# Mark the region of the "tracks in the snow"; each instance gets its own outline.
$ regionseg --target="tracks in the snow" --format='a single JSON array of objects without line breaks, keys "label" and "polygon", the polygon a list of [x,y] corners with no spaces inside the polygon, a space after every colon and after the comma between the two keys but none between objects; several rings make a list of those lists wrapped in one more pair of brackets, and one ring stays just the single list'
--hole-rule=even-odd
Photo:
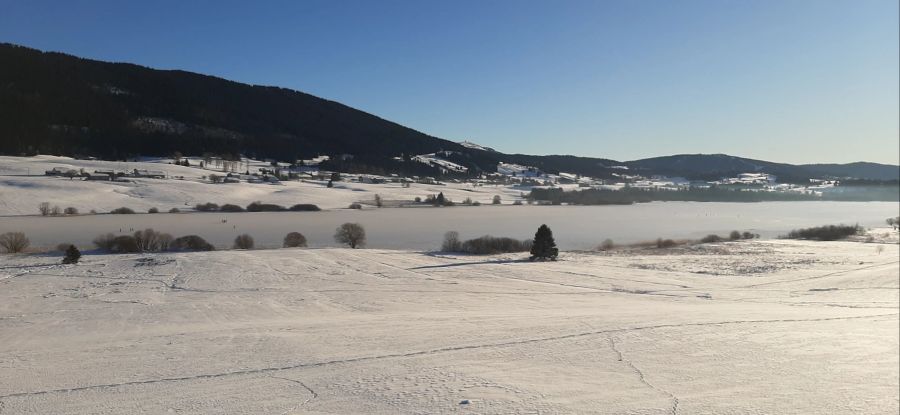
[{"label": "tracks in the snow", "polygon": [[513,340],[482,344],[453,346],[402,353],[396,353],[305,363],[223,372],[115,383],[91,385],[78,387],[14,393],[0,396],[0,400],[4,399],[36,396],[57,393],[66,393],[120,387],[148,385],[160,383],[222,378],[233,376],[242,376],[264,374],[295,369],[312,368],[397,358],[417,357],[450,352],[512,346],[609,334],[648,330],[684,327],[696,327],[741,324],[783,323],[802,322],[814,322],[894,317],[898,317],[897,313],[884,314],[806,319],[732,320],[709,322],[649,325],[626,328],[603,329],[553,336]]}]

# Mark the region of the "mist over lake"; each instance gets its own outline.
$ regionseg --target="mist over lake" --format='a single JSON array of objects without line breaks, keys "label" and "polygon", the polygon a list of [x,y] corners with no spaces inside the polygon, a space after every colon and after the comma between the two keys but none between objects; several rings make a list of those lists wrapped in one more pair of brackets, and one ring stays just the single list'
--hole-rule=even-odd
[{"label": "mist over lake", "polygon": [[620,244],[665,238],[698,238],[711,233],[726,234],[732,230],[749,231],[760,234],[764,238],[773,238],[795,228],[833,224],[858,224],[864,227],[884,226],[884,219],[898,215],[899,202],[782,202],[736,203],[655,202],[623,206],[501,206],[426,208],[395,208],[309,212],[255,213],[190,213],[176,214],[90,215],[70,217],[0,217],[0,231],[24,231],[35,246],[51,247],[63,242],[73,243],[84,249],[92,249],[92,239],[102,233],[129,234],[148,227],[177,236],[198,234],[219,248],[230,247],[236,235],[246,233],[251,235],[259,248],[280,247],[285,234],[294,231],[304,233],[312,247],[337,246],[333,239],[334,228],[345,222],[358,222],[366,228],[369,248],[420,250],[436,250],[445,231],[454,230],[466,239],[488,234],[522,239],[531,238],[539,225],[545,223],[551,227],[561,250],[591,250],[607,237]]}]

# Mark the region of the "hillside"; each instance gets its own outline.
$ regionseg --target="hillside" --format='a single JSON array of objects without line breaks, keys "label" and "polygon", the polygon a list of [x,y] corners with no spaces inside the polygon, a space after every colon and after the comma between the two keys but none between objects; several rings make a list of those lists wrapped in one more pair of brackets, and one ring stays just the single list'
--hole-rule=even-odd
[{"label": "hillside", "polygon": [[810,178],[851,178],[871,180],[900,180],[900,166],[871,163],[825,164],[796,165],[743,158],[722,154],[683,154],[630,161],[625,163],[633,172],[643,174],[659,174],[685,176],[690,178],[714,180],[721,177],[727,177],[746,172],[764,172],[776,175],[779,181],[805,181]]},{"label": "hillside", "polygon": [[562,171],[603,178],[620,171],[609,167],[625,165],[640,174],[662,174],[701,179],[713,179],[741,172],[765,170],[784,180],[804,181],[812,177],[848,177],[879,180],[897,180],[899,167],[867,163],[797,166],[722,155],[680,155],[639,160],[625,163],[607,159],[561,155],[541,156],[503,153],[469,142],[460,143],[434,137],[342,104],[285,88],[243,84],[211,76],[175,70],[158,70],[127,63],[110,63],[0,43],[0,144],[0,154],[13,155],[47,154],[122,159],[135,156],[168,156],[176,152],[196,156],[208,153],[226,156],[244,155],[259,159],[271,158],[289,162],[322,154],[334,156],[348,154],[353,157],[335,158],[327,168],[351,172],[398,173],[417,175],[441,175],[439,169],[409,160],[408,156],[446,151],[448,161],[467,167],[468,175],[495,171],[498,161],[527,165],[552,173]]}]

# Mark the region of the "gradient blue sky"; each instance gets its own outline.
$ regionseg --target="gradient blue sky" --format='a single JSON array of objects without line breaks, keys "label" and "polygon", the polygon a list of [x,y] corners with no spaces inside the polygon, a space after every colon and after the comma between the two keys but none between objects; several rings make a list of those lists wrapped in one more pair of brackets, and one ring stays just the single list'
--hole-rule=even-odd
[{"label": "gradient blue sky", "polygon": [[587,155],[624,160],[679,153],[723,153],[783,162],[900,162],[900,66],[897,0],[772,0],[656,1],[652,0],[562,1],[170,1],[0,1],[0,41],[103,60],[131,62],[157,68],[190,70],[248,83],[283,86],[341,102],[439,137],[455,140],[467,139],[508,152]]}]

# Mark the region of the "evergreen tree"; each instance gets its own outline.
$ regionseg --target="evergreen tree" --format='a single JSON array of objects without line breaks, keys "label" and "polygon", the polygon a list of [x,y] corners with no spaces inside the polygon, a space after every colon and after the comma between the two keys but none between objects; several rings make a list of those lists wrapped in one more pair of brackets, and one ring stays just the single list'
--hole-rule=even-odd
[{"label": "evergreen tree", "polygon": [[435,200],[435,204],[441,206],[445,204],[445,197],[441,191],[436,198]]},{"label": "evergreen tree", "polygon": [[80,259],[81,255],[80,251],[73,245],[70,245],[68,249],[65,252],[65,256],[62,262],[64,264],[76,264]]},{"label": "evergreen tree", "polygon": [[542,260],[549,259],[555,261],[558,255],[558,251],[550,228],[543,223],[536,232],[530,252],[531,254],[531,260],[539,259]]}]

